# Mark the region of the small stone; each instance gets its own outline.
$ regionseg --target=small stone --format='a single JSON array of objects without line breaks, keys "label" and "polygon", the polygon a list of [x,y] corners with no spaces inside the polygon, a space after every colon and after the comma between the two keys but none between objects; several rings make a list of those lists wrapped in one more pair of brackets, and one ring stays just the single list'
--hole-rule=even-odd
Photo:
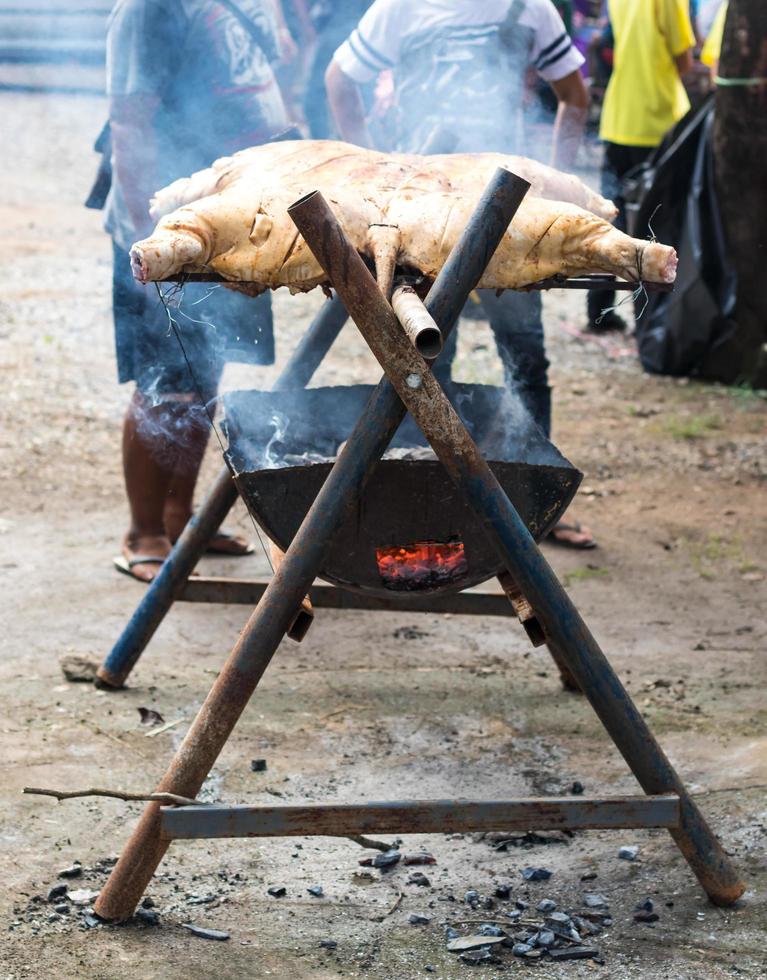
[{"label": "small stone", "polygon": [[428,917],[415,913],[411,913],[408,917],[408,922],[412,925],[426,925],[430,923],[431,919]]},{"label": "small stone", "polygon": [[61,915],[69,914],[70,910],[70,906],[67,904],[58,904],[54,906],[54,912],[55,912]]},{"label": "small stone", "polygon": [[547,869],[540,867],[536,868],[528,867],[521,871],[522,876],[525,881],[542,881],[547,880],[551,877],[553,872]]},{"label": "small stone", "polygon": [[502,882],[495,886],[494,893],[495,897],[504,900],[509,899],[512,891],[512,885],[508,882]]},{"label": "small stone", "polygon": [[401,860],[401,853],[395,849],[391,849],[387,851],[378,853],[373,859],[371,863],[373,867],[381,869],[389,868],[394,866]]},{"label": "small stone", "polygon": [[464,895],[464,902],[468,904],[473,906],[478,904],[480,900],[480,896],[478,892],[473,889],[469,889]]},{"label": "small stone", "polygon": [[542,899],[536,907],[538,912],[544,913],[548,913],[553,912],[556,908],[556,903],[549,899]]},{"label": "small stone", "polygon": [[53,902],[68,895],[68,886],[65,884],[60,884],[50,888],[46,897],[48,902]]},{"label": "small stone", "polygon": [[537,936],[537,941],[536,945],[545,949],[550,949],[554,945],[556,938],[554,932],[548,929],[540,930]]},{"label": "small stone", "polygon": [[407,883],[421,887],[430,887],[431,882],[427,876],[421,872],[416,872],[410,876]]},{"label": "small stone", "polygon": [[182,923],[183,927],[199,938],[218,941],[227,941],[231,936],[228,932],[202,927],[189,923]]},{"label": "small stone", "polygon": [[654,909],[654,903],[648,896],[644,901],[640,903],[635,906],[636,910],[639,911],[652,912]]},{"label": "small stone", "polygon": [[286,892],[285,886],[272,886],[267,889],[267,894],[272,897],[277,898],[285,896]]},{"label": "small stone", "polygon": [[76,905],[81,905],[83,906],[91,904],[98,896],[98,891],[87,889],[80,889],[67,892],[69,900]]},{"label": "small stone", "polygon": [[256,772],[263,772],[267,770],[267,761],[264,759],[253,759],[250,763],[251,771]]},{"label": "small stone", "polygon": [[512,953],[516,956],[520,957],[524,956],[531,951],[534,947],[526,943],[518,942],[513,945],[512,949]]},{"label": "small stone", "polygon": [[307,892],[311,895],[315,897],[322,897],[324,893],[323,887],[320,885],[315,885],[307,887]]},{"label": "small stone", "polygon": [[72,682],[78,682],[91,683],[95,681],[100,664],[100,659],[81,655],[68,654],[59,658],[59,664],[66,680]]},{"label": "small stone", "polygon": [[59,871],[58,876],[60,878],[71,879],[80,877],[82,874],[82,866],[79,862],[75,862],[74,864]]},{"label": "small stone", "polygon": [[596,909],[599,908],[607,908],[609,904],[606,898],[600,894],[596,893],[585,893],[583,897],[584,904],[588,908]]},{"label": "small stone", "polygon": [[639,911],[634,916],[634,921],[638,923],[643,923],[647,924],[659,921],[660,915],[653,911]]},{"label": "small stone", "polygon": [[584,791],[584,787],[582,783],[578,781],[574,781],[571,787],[571,794],[576,795],[582,795]]},{"label": "small stone", "polygon": [[319,947],[327,949],[336,949],[338,944],[336,940],[330,939],[325,939],[320,940]]},{"label": "small stone", "polygon": [[137,920],[146,926],[153,927],[158,926],[160,923],[159,913],[155,910],[141,907],[135,911],[135,919]]},{"label": "small stone", "polygon": [[630,861],[635,861],[639,853],[639,847],[635,845],[628,846],[624,846],[620,847],[618,854],[619,859]]},{"label": "small stone", "polygon": [[554,961],[563,961],[583,959],[591,959],[599,956],[599,950],[594,947],[580,946],[582,947],[570,947],[549,950],[549,958]]}]

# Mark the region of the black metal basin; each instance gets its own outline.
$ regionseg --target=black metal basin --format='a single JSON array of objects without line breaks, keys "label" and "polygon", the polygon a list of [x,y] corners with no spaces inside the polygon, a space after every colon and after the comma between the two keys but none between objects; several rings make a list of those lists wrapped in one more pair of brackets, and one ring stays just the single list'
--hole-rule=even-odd
[{"label": "black metal basin", "polygon": [[[456,591],[493,578],[502,569],[480,526],[426,444],[409,414],[392,442],[392,458],[381,459],[368,482],[354,518],[341,530],[328,553],[321,577],[345,587],[391,596],[391,590]],[[268,536],[286,550],[330,470],[340,444],[347,438],[374,387],[356,386],[270,392],[242,391],[225,395],[225,427],[229,442],[227,456],[246,506]],[[517,399],[497,387],[454,384],[446,392],[534,537],[542,538],[568,507],[582,476],[543,435]],[[435,551],[446,554],[446,564],[432,568],[432,573],[403,578],[386,573],[386,562],[391,556],[427,553],[432,557]]]}]

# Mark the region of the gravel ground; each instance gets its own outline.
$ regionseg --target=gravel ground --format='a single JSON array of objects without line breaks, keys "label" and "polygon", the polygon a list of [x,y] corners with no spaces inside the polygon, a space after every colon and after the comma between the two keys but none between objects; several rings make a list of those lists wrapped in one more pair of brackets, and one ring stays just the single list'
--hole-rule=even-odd
[{"label": "gravel ground", "polygon": [[[128,393],[116,386],[109,307],[109,246],[96,215],[81,208],[95,162],[89,148],[105,111],[100,99],[0,94],[6,150],[0,161],[0,207],[4,226],[0,304],[1,437],[0,566],[4,603],[0,704],[4,780],[0,798],[0,852],[4,861],[0,977],[236,977],[389,978],[495,976],[531,969],[548,978],[765,978],[767,771],[764,645],[767,536],[765,402],[757,394],[642,375],[629,340],[596,341],[579,336],[583,296],[560,293],[545,298],[547,336],[555,391],[555,442],[586,475],[574,511],[594,528],[602,547],[586,554],[545,551],[747,881],[749,891],[734,910],[711,907],[665,831],[527,836],[502,849],[472,835],[407,837],[402,852],[431,851],[437,864],[382,872],[359,867],[359,847],[336,839],[198,842],[174,845],[148,891],[160,923],[87,928],[88,893],[99,890],[141,806],[94,798],[61,803],[20,796],[23,785],[69,788],[101,785],[149,791],[168,762],[248,615],[242,608],[189,606],[173,610],[122,693],[64,682],[58,661],[66,653],[102,658],[134,608],[142,588],[115,574],[110,564],[126,519],[119,460],[119,425]],[[206,798],[229,803],[457,796],[493,798],[570,793],[575,780],[590,794],[636,792],[636,785],[581,697],[563,693],[546,651],[530,649],[522,631],[504,621],[451,616],[322,611],[301,646],[286,641],[205,786]],[[472,966],[446,951],[444,924],[468,934],[482,921],[507,918],[516,903],[550,899],[567,912],[582,910],[586,892],[604,895],[613,923],[593,939],[603,961],[525,964],[505,949],[495,963]],[[278,367],[228,371],[225,386],[268,386],[322,297],[278,295]],[[348,326],[314,383],[376,380],[377,371],[353,328]],[[479,323],[462,332],[457,373],[461,380],[498,382],[500,373],[487,327]],[[204,559],[204,572],[255,576],[267,570],[262,556],[242,561]],[[138,707],[154,709],[175,726],[153,737],[139,721]],[[205,941],[182,927],[190,923],[229,932],[227,942]],[[660,919],[637,924],[635,906],[649,896]],[[527,866],[548,868],[550,880],[526,883],[520,873]],[[72,897],[48,903],[48,889],[64,882]],[[505,879],[512,898],[482,904]],[[620,845],[640,846],[637,861],[619,860]],[[56,877],[77,860],[84,870],[73,880]],[[204,483],[221,464],[211,446]],[[249,517],[239,508],[232,523],[247,531]],[[409,882],[414,869],[426,874],[428,886]],[[250,771],[255,758],[267,759],[267,772]],[[284,898],[266,894],[273,885],[285,885]],[[430,922],[413,926],[414,912]]]}]

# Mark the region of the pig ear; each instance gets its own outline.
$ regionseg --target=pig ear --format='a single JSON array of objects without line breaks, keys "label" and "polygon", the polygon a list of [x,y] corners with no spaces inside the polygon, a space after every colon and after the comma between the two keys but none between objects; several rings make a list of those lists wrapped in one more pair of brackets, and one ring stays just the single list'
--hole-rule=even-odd
[{"label": "pig ear", "polygon": [[376,278],[380,289],[388,300],[391,296],[394,274],[401,241],[399,227],[395,225],[375,224],[370,226],[368,235],[369,245],[375,264]]}]

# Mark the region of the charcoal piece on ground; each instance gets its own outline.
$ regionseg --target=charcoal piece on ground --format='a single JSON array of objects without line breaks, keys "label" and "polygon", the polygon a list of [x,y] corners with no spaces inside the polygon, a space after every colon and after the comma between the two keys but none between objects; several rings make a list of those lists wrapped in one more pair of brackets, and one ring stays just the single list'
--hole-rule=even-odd
[{"label": "charcoal piece on ground", "polygon": [[548,954],[551,960],[557,962],[582,959],[591,959],[599,956],[599,951],[596,947],[576,946],[572,946],[559,949],[551,949]]},{"label": "charcoal piece on ground", "polygon": [[408,917],[408,922],[412,925],[428,925],[431,921],[430,917],[425,916],[417,913],[411,913]]},{"label": "charcoal piece on ground", "polygon": [[553,900],[547,899],[542,899],[536,907],[537,911],[543,913],[549,913],[553,912],[556,908],[556,904]]},{"label": "charcoal piece on ground", "polygon": [[320,940],[319,947],[327,949],[333,949],[337,948],[338,942],[332,939],[325,939]]},{"label": "charcoal piece on ground", "polygon": [[485,948],[469,950],[460,954],[461,961],[471,965],[477,965],[495,962],[495,958],[489,949]]},{"label": "charcoal piece on ground", "polygon": [[430,887],[431,883],[429,878],[421,872],[414,872],[408,879],[407,884],[415,885],[419,887]]},{"label": "charcoal piece on ground", "polygon": [[47,893],[46,898],[48,902],[54,902],[67,896],[68,890],[68,886],[65,884],[60,884],[50,888]]},{"label": "charcoal piece on ground", "polygon": [[496,885],[494,892],[495,897],[502,900],[509,899],[512,891],[512,885],[508,882],[501,882]]},{"label": "charcoal piece on ground", "polygon": [[464,901],[468,904],[473,906],[478,904],[480,900],[480,894],[475,889],[471,889],[466,891],[464,895]]},{"label": "charcoal piece on ground", "polygon": [[523,900],[518,900],[514,903],[517,910],[522,911],[526,910],[529,906],[529,903]]},{"label": "charcoal piece on ground", "polygon": [[83,869],[80,862],[76,862],[58,872],[58,878],[71,879],[81,877]]},{"label": "charcoal piece on ground", "polygon": [[267,770],[267,761],[264,759],[253,759],[250,763],[251,771],[256,772],[263,772]]},{"label": "charcoal piece on ground", "polygon": [[135,912],[134,917],[136,920],[144,925],[151,927],[158,926],[160,921],[159,914],[156,910],[140,907]]},{"label": "charcoal piece on ground", "polygon": [[322,897],[324,893],[323,887],[320,885],[314,885],[307,888],[307,892],[314,897]]},{"label": "charcoal piece on ground", "polygon": [[597,872],[592,870],[584,873],[580,876],[580,880],[585,882],[594,880],[598,877]]},{"label": "charcoal piece on ground", "polygon": [[401,852],[392,848],[391,850],[379,853],[373,857],[371,862],[372,866],[381,869],[387,869],[396,865],[401,860]]},{"label": "charcoal piece on ground", "polygon": [[482,923],[478,930],[479,934],[483,936],[500,937],[506,937],[506,933],[499,926],[492,923]]},{"label": "charcoal piece on ground", "polygon": [[539,867],[527,867],[521,871],[522,876],[525,881],[543,881],[547,880],[552,876],[553,872],[545,868]]},{"label": "charcoal piece on ground", "polygon": [[582,795],[584,791],[584,785],[579,781],[573,781],[570,791],[572,795]]},{"label": "charcoal piece on ground", "polygon": [[182,927],[186,929],[194,935],[200,938],[217,941],[225,941],[230,938],[230,934],[224,931],[203,927],[189,923],[183,923]]},{"label": "charcoal piece on ground", "polygon": [[588,908],[593,909],[607,909],[609,905],[608,900],[600,894],[596,893],[584,893],[583,898],[584,905]]},{"label": "charcoal piece on ground", "polygon": [[533,947],[526,943],[518,942],[513,945],[512,949],[512,953],[516,956],[523,956],[531,951]]},{"label": "charcoal piece on ground", "polygon": [[82,925],[85,929],[92,929],[104,924],[104,920],[90,912],[86,912],[81,921]]},{"label": "charcoal piece on ground", "polygon": [[653,911],[643,911],[645,910],[637,912],[634,916],[634,922],[649,924],[657,922],[660,918],[659,914]]},{"label": "charcoal piece on ground", "polygon": [[548,929],[542,929],[537,935],[536,945],[540,947],[540,948],[549,949],[553,947],[556,940],[554,932]]},{"label": "charcoal piece on ground", "polygon": [[61,915],[65,914],[69,914],[70,910],[70,906],[67,904],[58,904],[54,906],[54,912]]},{"label": "charcoal piece on ground", "polygon": [[648,897],[643,900],[643,901],[635,906],[636,911],[650,912],[654,911],[654,904],[652,900]]},{"label": "charcoal piece on ground", "polygon": [[628,845],[619,847],[618,857],[623,860],[632,861],[636,860],[639,853],[639,846],[635,845]]}]

